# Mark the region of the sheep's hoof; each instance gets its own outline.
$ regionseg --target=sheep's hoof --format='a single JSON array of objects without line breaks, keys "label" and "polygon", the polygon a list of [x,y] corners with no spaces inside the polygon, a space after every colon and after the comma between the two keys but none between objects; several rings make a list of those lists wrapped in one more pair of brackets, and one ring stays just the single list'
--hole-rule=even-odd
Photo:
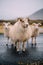
[{"label": "sheep's hoof", "polygon": [[33,46],[33,42],[31,45]]},{"label": "sheep's hoof", "polygon": [[22,52],[25,53],[25,49],[23,49]]},{"label": "sheep's hoof", "polygon": [[21,51],[24,53],[25,53],[25,51]]},{"label": "sheep's hoof", "polygon": [[17,52],[19,52],[19,49],[17,49]]},{"label": "sheep's hoof", "polygon": [[16,47],[15,45],[15,49],[16,51]]},{"label": "sheep's hoof", "polygon": [[13,44],[11,44],[12,49],[13,48]]},{"label": "sheep's hoof", "polygon": [[8,47],[8,44],[5,45]]}]

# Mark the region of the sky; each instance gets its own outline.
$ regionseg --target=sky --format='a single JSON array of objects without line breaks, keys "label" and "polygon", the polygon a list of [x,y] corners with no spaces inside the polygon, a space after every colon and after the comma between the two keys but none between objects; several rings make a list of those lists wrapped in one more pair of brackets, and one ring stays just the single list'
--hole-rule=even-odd
[{"label": "sky", "polygon": [[43,8],[43,0],[0,0],[0,19],[8,19],[6,20],[11,19],[15,19],[17,17],[24,17],[28,16],[37,11]]}]

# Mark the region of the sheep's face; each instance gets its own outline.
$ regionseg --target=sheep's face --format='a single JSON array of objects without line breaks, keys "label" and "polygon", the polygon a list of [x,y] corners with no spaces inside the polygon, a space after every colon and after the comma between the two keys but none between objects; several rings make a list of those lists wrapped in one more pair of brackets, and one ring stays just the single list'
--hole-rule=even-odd
[{"label": "sheep's face", "polygon": [[40,23],[36,24],[37,23],[33,23],[34,26],[36,30],[38,30],[40,25],[42,25]]},{"label": "sheep's face", "polygon": [[5,29],[8,29],[8,26],[11,24],[9,22],[7,23],[4,22],[3,24]]},{"label": "sheep's face", "polygon": [[20,19],[21,24],[23,28],[27,28],[29,24],[27,19],[21,19],[23,20]]},{"label": "sheep's face", "polygon": [[37,24],[35,24],[35,29],[39,30],[37,29],[39,29],[39,25]]}]

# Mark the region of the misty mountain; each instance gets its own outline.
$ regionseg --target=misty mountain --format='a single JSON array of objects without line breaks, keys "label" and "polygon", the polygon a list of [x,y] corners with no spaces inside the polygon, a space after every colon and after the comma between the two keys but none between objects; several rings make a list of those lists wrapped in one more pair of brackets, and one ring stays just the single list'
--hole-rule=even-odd
[{"label": "misty mountain", "polygon": [[28,17],[31,19],[34,20],[43,20],[43,9],[41,9],[37,11]]}]

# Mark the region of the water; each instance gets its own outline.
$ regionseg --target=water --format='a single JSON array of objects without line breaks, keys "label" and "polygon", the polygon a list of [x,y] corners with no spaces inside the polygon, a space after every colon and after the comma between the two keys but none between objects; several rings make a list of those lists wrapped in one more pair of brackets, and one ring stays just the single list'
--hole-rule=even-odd
[{"label": "water", "polygon": [[39,65],[41,63],[43,65],[43,34],[41,34],[38,36],[36,42],[37,40],[37,43],[36,48],[34,45],[32,48],[31,43],[31,38],[29,41],[27,45],[27,48],[25,53],[21,52],[23,53],[18,54],[15,50],[15,49],[10,47],[11,45],[9,42],[9,48],[6,47],[7,40],[1,33],[0,38],[0,64],[7,65],[7,64],[12,65],[25,65],[30,64],[31,65],[32,63],[36,63],[36,65],[39,61]]}]

